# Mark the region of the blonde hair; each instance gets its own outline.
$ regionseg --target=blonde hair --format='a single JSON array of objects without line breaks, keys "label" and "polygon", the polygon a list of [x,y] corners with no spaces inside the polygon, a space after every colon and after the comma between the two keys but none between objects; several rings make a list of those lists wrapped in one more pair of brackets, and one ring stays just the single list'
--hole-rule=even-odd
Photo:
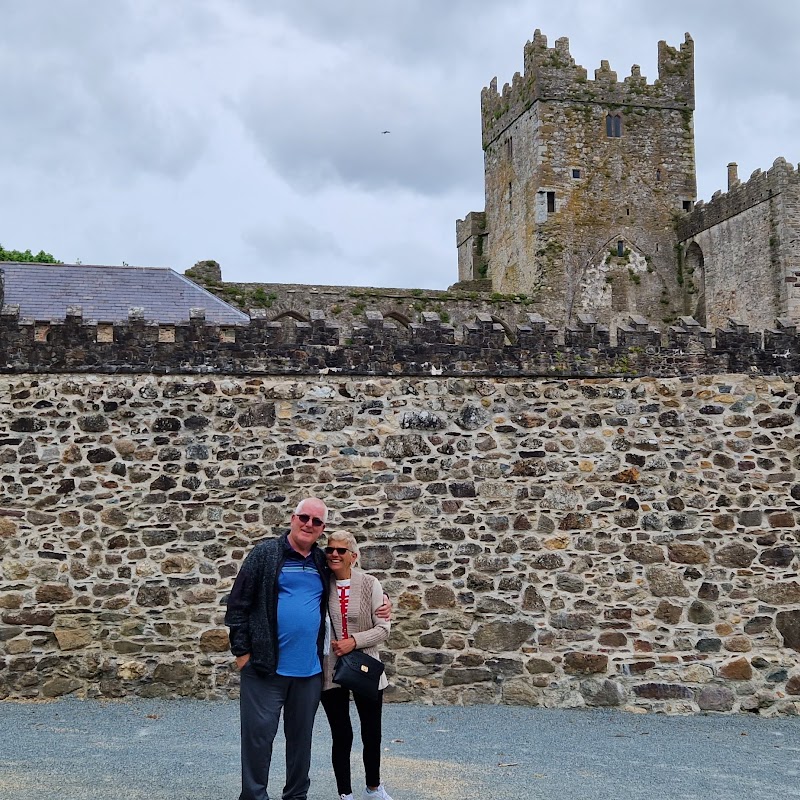
[{"label": "blonde hair", "polygon": [[333,541],[338,541],[346,543],[349,550],[355,553],[358,551],[358,546],[355,538],[352,533],[344,531],[340,532],[336,531],[328,533],[325,545],[329,545]]}]

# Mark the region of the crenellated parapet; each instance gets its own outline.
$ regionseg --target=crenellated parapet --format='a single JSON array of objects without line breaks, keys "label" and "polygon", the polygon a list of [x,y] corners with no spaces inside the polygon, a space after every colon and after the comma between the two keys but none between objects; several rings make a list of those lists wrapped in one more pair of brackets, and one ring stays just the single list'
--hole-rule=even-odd
[{"label": "crenellated parapet", "polygon": [[763,347],[765,351],[779,354],[783,357],[787,357],[791,352],[797,337],[797,325],[792,319],[776,319],[775,327],[764,331]]},{"label": "crenellated parapet", "polygon": [[635,348],[660,347],[661,343],[661,333],[659,329],[650,326],[649,321],[638,315],[630,315],[627,322],[617,326],[617,336],[618,344],[623,347]]},{"label": "crenellated parapet", "polygon": [[684,241],[718,224],[734,217],[779,195],[790,187],[800,188],[800,171],[782,157],[778,157],[767,172],[757,168],[746,182],[734,181],[728,192],[716,191],[709,202],[698,201],[692,212],[678,220],[677,227],[678,240]]},{"label": "crenellated parapet", "polygon": [[362,321],[348,328],[329,319],[319,310],[311,310],[310,319],[269,320],[264,309],[252,311],[249,326],[223,326],[208,323],[201,308],[192,311],[190,320],[172,326],[147,321],[138,309],[132,309],[126,324],[84,321],[80,308],[72,308],[63,321],[20,319],[18,308],[5,305],[0,316],[0,370],[6,373],[96,372],[101,373],[312,375],[328,372],[357,375],[413,375],[428,374],[453,376],[550,375],[581,376],[645,375],[664,376],[701,373],[748,372],[767,374],[800,372],[800,336],[791,320],[777,320],[774,328],[761,332],[733,320],[712,332],[690,317],[682,317],[664,331],[638,315],[623,317],[613,329],[582,313],[561,332],[538,313],[529,313],[526,320],[514,324],[482,311],[458,328],[444,321],[439,313],[423,312],[406,326],[374,310],[366,311]]},{"label": "crenellated parapet", "polygon": [[578,314],[575,325],[568,325],[565,329],[565,345],[572,347],[604,348],[610,346],[610,332],[608,327],[599,323],[592,315],[584,314]]},{"label": "crenellated parapet", "polygon": [[690,111],[694,109],[694,44],[688,33],[680,46],[675,49],[662,40],[658,46],[658,77],[652,84],[642,75],[638,65],[633,65],[630,75],[621,81],[605,60],[595,72],[593,80],[588,79],[587,70],[576,63],[569,50],[569,40],[565,37],[558,39],[553,47],[548,47],[547,39],[538,28],[524,50],[524,72],[515,74],[510,84],[506,83],[499,93],[495,77],[481,94],[483,145],[485,149],[514,121],[537,101],[554,100],[621,107],[632,106]]}]

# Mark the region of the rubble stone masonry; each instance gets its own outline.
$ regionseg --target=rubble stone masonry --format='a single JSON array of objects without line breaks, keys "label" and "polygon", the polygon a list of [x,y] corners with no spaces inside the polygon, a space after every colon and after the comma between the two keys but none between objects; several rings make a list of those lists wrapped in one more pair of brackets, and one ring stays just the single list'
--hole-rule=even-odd
[{"label": "rubble stone masonry", "polygon": [[284,530],[293,505],[302,495],[319,494],[333,507],[331,530],[351,530],[360,542],[363,567],[379,577],[394,601],[394,624],[384,653],[393,701],[619,707],[673,712],[752,711],[770,715],[800,711],[800,581],[798,577],[799,438],[798,383],[794,377],[735,374],[582,378],[539,377],[269,376],[39,373],[16,371],[0,376],[0,697],[224,697],[238,691],[223,621],[225,599],[243,559],[255,542]]},{"label": "rubble stone masonry", "polygon": [[[727,193],[717,192],[709,203],[699,203],[693,212],[678,220],[676,229],[684,253],[683,276],[684,288],[702,297],[705,324],[714,328],[732,315],[743,323],[759,328],[776,317],[784,316],[796,319],[800,316],[800,172],[783,158],[778,158],[767,172],[756,170],[747,182],[734,181]],[[688,310],[701,320],[690,303]]]}]

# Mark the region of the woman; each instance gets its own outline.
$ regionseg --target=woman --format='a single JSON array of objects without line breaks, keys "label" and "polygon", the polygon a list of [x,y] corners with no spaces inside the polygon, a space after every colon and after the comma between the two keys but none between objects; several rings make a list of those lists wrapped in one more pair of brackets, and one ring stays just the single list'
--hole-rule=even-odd
[{"label": "woman", "polygon": [[[321,701],[331,727],[332,739],[332,761],[340,800],[353,800],[351,781],[350,758],[353,736],[349,710],[350,691],[333,683],[332,676],[337,657],[358,648],[378,659],[377,645],[388,638],[390,623],[377,617],[375,612],[383,604],[383,591],[377,579],[353,567],[357,557],[357,544],[351,533],[332,533],[325,548],[327,562],[333,573],[329,590],[329,607],[332,630],[330,653],[324,659],[324,681]],[[366,784],[363,795],[364,800],[392,800],[380,782],[382,692],[388,683],[385,675],[381,675],[377,700],[353,692],[353,696],[360,721]]]}]

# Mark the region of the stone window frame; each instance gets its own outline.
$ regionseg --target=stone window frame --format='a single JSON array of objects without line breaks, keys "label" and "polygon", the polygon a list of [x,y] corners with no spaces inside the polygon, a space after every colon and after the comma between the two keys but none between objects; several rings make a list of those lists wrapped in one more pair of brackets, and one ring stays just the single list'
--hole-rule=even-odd
[{"label": "stone window frame", "polygon": [[575,167],[571,168],[571,177],[574,179],[581,179],[582,175],[582,171],[581,168],[580,168]]},{"label": "stone window frame", "polygon": [[622,114],[618,112],[613,113],[609,112],[606,116],[606,138],[622,138],[623,132],[623,125]]},{"label": "stone window frame", "polygon": [[556,191],[546,191],[547,214],[556,213]]}]

